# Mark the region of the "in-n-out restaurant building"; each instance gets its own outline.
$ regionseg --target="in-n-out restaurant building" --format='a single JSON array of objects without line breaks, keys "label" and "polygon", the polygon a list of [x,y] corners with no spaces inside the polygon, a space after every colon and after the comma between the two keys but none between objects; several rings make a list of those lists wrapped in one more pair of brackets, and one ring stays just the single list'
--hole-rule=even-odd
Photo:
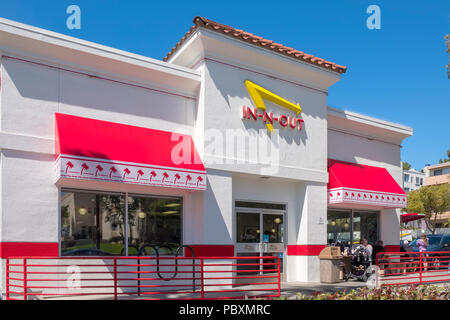
[{"label": "in-n-out restaurant building", "polygon": [[318,253],[328,244],[354,242],[365,237],[372,243],[381,238],[389,251],[397,249],[399,241],[399,209],[407,203],[401,187],[400,151],[402,140],[412,135],[412,128],[327,106],[328,87],[339,81],[346,67],[197,16],[193,26],[162,61],[141,56],[2,19],[0,25],[1,88],[0,99],[1,196],[0,201],[0,252],[3,259],[8,256],[59,256],[77,254],[89,248],[92,252],[128,255],[145,243],[176,247],[189,244],[198,256],[279,255],[282,259],[282,274],[287,281],[318,281]]}]

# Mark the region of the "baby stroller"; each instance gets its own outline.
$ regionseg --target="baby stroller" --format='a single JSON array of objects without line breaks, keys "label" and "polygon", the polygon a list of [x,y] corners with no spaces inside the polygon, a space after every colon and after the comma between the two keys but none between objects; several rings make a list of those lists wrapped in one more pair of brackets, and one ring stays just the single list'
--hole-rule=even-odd
[{"label": "baby stroller", "polygon": [[352,246],[348,253],[348,256],[344,256],[344,272],[343,279],[347,282],[350,278],[362,281],[367,281],[370,276],[372,275],[373,271],[371,267],[371,258],[368,250],[361,244],[357,244]]}]

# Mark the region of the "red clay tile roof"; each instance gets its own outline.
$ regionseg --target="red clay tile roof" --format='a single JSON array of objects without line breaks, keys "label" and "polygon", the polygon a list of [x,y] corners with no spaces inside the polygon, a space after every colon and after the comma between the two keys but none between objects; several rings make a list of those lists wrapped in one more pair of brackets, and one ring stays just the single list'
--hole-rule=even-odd
[{"label": "red clay tile roof", "polygon": [[202,17],[196,16],[193,21],[194,24],[186,34],[164,58],[163,61],[167,61],[189,37],[197,28],[201,27],[244,41],[293,58],[321,67],[340,73],[344,73],[348,67],[339,65],[294,49],[274,42],[244,31],[212,21]]}]

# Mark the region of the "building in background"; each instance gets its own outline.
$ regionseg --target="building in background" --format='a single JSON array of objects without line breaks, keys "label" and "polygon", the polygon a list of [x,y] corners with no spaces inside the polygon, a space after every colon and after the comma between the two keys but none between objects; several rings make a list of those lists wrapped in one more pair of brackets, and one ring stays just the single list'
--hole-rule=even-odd
[{"label": "building in background", "polygon": [[423,186],[424,183],[425,173],[418,171],[414,169],[409,169],[411,170],[403,170],[403,179],[402,177],[403,187],[404,191],[408,193],[409,192],[416,190]]},{"label": "building in background", "polygon": [[[426,175],[424,182],[425,187],[426,186],[444,184],[450,184],[450,162],[444,162],[444,163],[433,165],[429,165],[424,168],[424,171]],[[444,227],[444,224],[449,222],[450,216],[450,207],[449,210],[438,217],[437,222],[437,227],[440,228]]]}]

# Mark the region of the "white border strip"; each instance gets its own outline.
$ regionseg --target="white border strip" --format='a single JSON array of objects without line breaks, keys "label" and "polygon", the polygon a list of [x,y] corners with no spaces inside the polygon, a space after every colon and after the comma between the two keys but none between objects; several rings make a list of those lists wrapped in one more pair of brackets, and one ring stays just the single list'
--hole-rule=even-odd
[{"label": "white border strip", "polygon": [[402,194],[389,193],[374,191],[358,189],[346,188],[335,188],[331,189],[328,189],[328,203],[332,204],[343,203],[354,203],[387,207],[394,208],[405,208],[407,203],[407,196]]},{"label": "white border strip", "polygon": [[61,178],[71,178],[76,179],[117,182],[153,186],[173,187],[178,188],[198,190],[206,190],[206,171],[191,170],[178,168],[144,165],[111,160],[65,155],[60,155],[55,162],[56,182]]}]

